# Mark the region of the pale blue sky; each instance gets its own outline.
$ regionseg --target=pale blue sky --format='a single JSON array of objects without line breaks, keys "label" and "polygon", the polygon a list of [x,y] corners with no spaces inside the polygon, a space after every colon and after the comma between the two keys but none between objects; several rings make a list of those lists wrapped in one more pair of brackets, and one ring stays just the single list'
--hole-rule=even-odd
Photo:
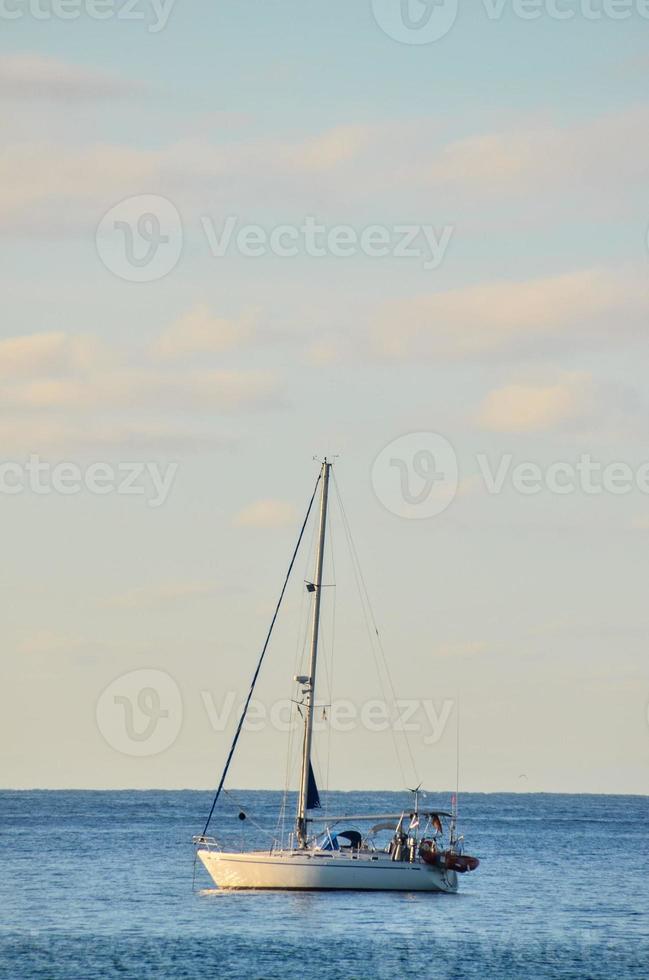
[{"label": "pale blue sky", "polygon": [[[482,3],[460,3],[460,18],[447,36],[429,45],[400,44],[380,31],[369,4],[177,0],[165,29],[152,35],[144,22],[21,19],[2,24],[0,75],[3,161],[0,165],[2,459],[18,462],[35,453],[50,461],[179,463],[171,494],[158,509],[136,496],[1,495],[4,561],[2,782],[8,786],[209,786],[224,754],[226,738],[209,727],[200,691],[244,693],[314,477],[313,454],[340,453],[337,469],[400,695],[445,701],[462,692],[463,775],[469,790],[525,789],[646,792],[649,751],[646,573],[649,498],[635,489],[627,495],[488,494],[480,481],[477,454],[547,466],[584,455],[637,467],[649,457],[645,374],[649,268],[647,21],[636,14],[627,22],[487,17]],[[227,215],[270,229],[314,216],[325,225],[452,225],[454,237],[439,268],[427,271],[418,258],[211,255],[201,230],[201,215],[220,225]],[[125,281],[103,267],[94,234],[101,217],[122,199],[143,194],[169,198],[183,217],[185,243],[176,269],[150,284]],[[407,520],[384,509],[372,481],[372,461],[385,446],[406,433],[443,433],[458,453],[461,493],[446,511],[428,520]],[[160,755],[131,758],[105,742],[94,715],[100,694],[117,676],[144,667],[169,672],[183,694],[184,716],[178,738]],[[400,788],[377,742],[358,732],[360,773],[345,750],[333,786]],[[271,732],[239,761],[232,779],[248,786],[280,784],[285,739]],[[452,723],[438,745],[415,744],[420,776],[431,789],[450,787],[455,775],[455,735]],[[289,617],[261,696],[290,696],[295,619]],[[345,663],[362,644],[354,614],[341,611],[336,646]],[[261,500],[275,503],[249,526],[240,511]],[[231,396],[222,395],[212,372],[230,372]],[[199,327],[210,347],[192,345]],[[359,653],[358,687],[366,676]]]}]

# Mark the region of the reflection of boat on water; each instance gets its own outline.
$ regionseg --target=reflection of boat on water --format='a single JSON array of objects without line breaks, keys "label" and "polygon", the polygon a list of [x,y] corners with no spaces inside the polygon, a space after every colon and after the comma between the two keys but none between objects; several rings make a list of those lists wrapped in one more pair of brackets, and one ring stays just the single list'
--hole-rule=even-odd
[{"label": "reflection of boat on water", "polygon": [[[265,644],[255,672],[250,690],[203,833],[194,839],[197,855],[216,884],[222,888],[337,890],[457,891],[458,875],[476,869],[479,860],[462,854],[462,839],[456,835],[456,812],[443,812],[419,806],[419,792],[414,790],[414,801],[400,812],[384,814],[359,814],[348,816],[318,816],[320,801],[312,765],[312,747],[323,569],[331,464],[325,458]],[[277,841],[266,851],[225,851],[216,839],[207,835],[211,819],[224,784],[276,619],[319,485],[320,489],[319,531],[314,581],[306,586],[312,596],[311,637],[308,674],[294,677],[301,691],[299,706],[304,722],[301,769],[295,826],[286,845]],[[386,832],[390,835],[386,843],[381,838]],[[443,823],[449,821],[447,836]]]}]

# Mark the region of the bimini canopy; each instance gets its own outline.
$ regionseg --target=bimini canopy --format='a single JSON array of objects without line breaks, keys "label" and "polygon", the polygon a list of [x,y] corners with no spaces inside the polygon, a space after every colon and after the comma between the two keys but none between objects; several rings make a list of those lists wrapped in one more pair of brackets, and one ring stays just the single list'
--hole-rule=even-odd
[{"label": "bimini canopy", "polygon": [[382,821],[373,825],[368,832],[372,835],[385,830],[395,831],[399,823],[394,821],[396,820],[390,819],[392,820]]},{"label": "bimini canopy", "polygon": [[357,831],[352,829],[343,831],[332,835],[328,835],[328,839],[321,849],[326,850],[334,850],[338,851],[342,848],[350,848],[355,850],[360,848],[362,843],[362,835]]},{"label": "bimini canopy", "polygon": [[[414,818],[416,814],[415,811],[403,811],[396,814],[372,814],[350,815],[311,817],[312,822],[321,822],[329,824],[337,823],[342,821],[355,822],[371,821],[375,822],[386,821],[393,821],[397,822],[402,819],[410,818]],[[435,811],[419,811],[419,818],[429,818],[438,817],[453,818],[453,813],[437,810]]]}]

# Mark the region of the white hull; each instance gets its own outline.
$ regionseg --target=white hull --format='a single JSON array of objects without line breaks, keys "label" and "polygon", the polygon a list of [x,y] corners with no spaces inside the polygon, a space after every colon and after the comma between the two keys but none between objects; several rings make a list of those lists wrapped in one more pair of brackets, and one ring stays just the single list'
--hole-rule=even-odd
[{"label": "white hull", "polygon": [[457,892],[457,873],[428,866],[422,862],[395,862],[385,853],[361,853],[355,856],[348,852],[324,852],[301,850],[268,852],[230,853],[200,848],[198,856],[217,886],[224,889],[330,890],[422,891]]}]

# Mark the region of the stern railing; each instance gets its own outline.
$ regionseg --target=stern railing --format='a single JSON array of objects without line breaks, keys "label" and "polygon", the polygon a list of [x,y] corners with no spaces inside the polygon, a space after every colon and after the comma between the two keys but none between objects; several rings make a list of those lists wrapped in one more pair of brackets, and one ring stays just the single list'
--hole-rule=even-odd
[{"label": "stern railing", "polygon": [[215,837],[204,835],[195,835],[192,839],[193,844],[198,848],[204,848],[208,850],[219,850],[222,848]]}]

